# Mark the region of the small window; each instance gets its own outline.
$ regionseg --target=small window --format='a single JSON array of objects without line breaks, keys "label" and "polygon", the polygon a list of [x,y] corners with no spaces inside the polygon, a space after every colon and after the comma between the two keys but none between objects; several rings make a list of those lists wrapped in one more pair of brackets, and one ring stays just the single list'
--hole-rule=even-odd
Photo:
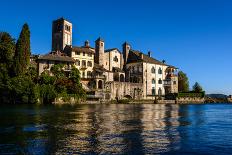
[{"label": "small window", "polygon": [[80,61],[78,60],[76,60],[76,65],[79,66],[80,66]]},{"label": "small window", "polygon": [[176,85],[176,81],[173,81],[173,84]]},{"label": "small window", "polygon": [[82,60],[82,67],[86,67],[86,61],[84,60]]},{"label": "small window", "polygon": [[87,65],[89,66],[87,67],[92,67],[92,62],[90,61],[88,61]]},{"label": "small window", "polygon": [[92,54],[90,53],[87,54],[89,55],[87,56],[92,57]]},{"label": "small window", "polygon": [[83,71],[82,74],[82,78],[85,78],[85,71]]},{"label": "small window", "polygon": [[85,52],[83,52],[83,56],[85,56]]},{"label": "small window", "polygon": [[91,72],[89,70],[87,73],[87,77],[90,78],[91,78]]},{"label": "small window", "polygon": [[156,88],[152,87],[152,94],[154,97],[155,93],[155,89]]},{"label": "small window", "polygon": [[160,78],[158,82],[160,84],[162,84],[162,80]]},{"label": "small window", "polygon": [[152,84],[155,84],[155,79],[153,77],[152,81]]},{"label": "small window", "polygon": [[80,55],[80,52],[76,51],[75,54],[76,55]]},{"label": "small window", "polygon": [[158,73],[161,74],[162,74],[162,70],[163,69],[159,68]]},{"label": "small window", "polygon": [[152,67],[151,72],[154,73],[155,73],[155,67]]},{"label": "small window", "polygon": [[113,60],[116,62],[118,62],[118,59],[116,55]]}]

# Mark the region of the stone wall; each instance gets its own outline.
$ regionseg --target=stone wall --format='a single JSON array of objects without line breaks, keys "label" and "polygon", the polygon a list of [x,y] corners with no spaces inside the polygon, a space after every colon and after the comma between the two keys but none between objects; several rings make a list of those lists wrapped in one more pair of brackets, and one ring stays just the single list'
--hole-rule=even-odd
[{"label": "stone wall", "polygon": [[130,97],[134,99],[141,99],[142,97],[142,83],[138,83],[120,82],[112,81],[110,82],[106,82],[105,84],[105,88],[106,96],[109,96],[105,98],[108,99],[117,99],[115,98],[121,99],[125,97],[126,96]]},{"label": "stone wall", "polygon": [[176,98],[176,103],[182,104],[197,103],[204,103],[205,102],[205,98],[195,97],[178,97],[180,98]]}]

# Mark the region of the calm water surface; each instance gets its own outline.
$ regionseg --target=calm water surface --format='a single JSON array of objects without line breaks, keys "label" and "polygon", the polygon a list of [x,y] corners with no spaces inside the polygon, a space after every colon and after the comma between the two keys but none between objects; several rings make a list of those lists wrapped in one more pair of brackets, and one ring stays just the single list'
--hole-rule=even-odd
[{"label": "calm water surface", "polygon": [[232,105],[227,104],[203,105],[155,105],[146,104],[142,105],[91,105],[61,106],[40,106],[30,105],[8,106],[0,105],[0,154],[213,154],[217,155],[222,154],[232,154]]}]

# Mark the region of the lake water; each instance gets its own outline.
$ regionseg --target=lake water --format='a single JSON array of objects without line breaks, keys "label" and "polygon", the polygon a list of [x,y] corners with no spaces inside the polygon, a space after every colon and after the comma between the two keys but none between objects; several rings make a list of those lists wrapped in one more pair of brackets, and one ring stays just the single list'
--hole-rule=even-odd
[{"label": "lake water", "polygon": [[226,104],[182,105],[161,105],[157,104],[129,105],[94,105],[58,106],[12,105],[8,106],[4,105],[0,105],[0,154],[95,154],[188,154],[213,154],[218,155],[223,154],[227,155],[232,154],[232,105]]}]

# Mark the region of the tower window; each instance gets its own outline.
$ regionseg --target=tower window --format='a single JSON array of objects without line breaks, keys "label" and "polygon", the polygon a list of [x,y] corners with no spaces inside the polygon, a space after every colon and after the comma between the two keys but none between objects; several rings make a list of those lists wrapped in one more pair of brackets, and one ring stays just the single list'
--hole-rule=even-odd
[{"label": "tower window", "polygon": [[118,59],[116,55],[113,60],[116,62],[118,62]]},{"label": "tower window", "polygon": [[71,28],[70,30],[70,26],[66,25],[65,26],[65,30],[69,32],[70,32]]}]

